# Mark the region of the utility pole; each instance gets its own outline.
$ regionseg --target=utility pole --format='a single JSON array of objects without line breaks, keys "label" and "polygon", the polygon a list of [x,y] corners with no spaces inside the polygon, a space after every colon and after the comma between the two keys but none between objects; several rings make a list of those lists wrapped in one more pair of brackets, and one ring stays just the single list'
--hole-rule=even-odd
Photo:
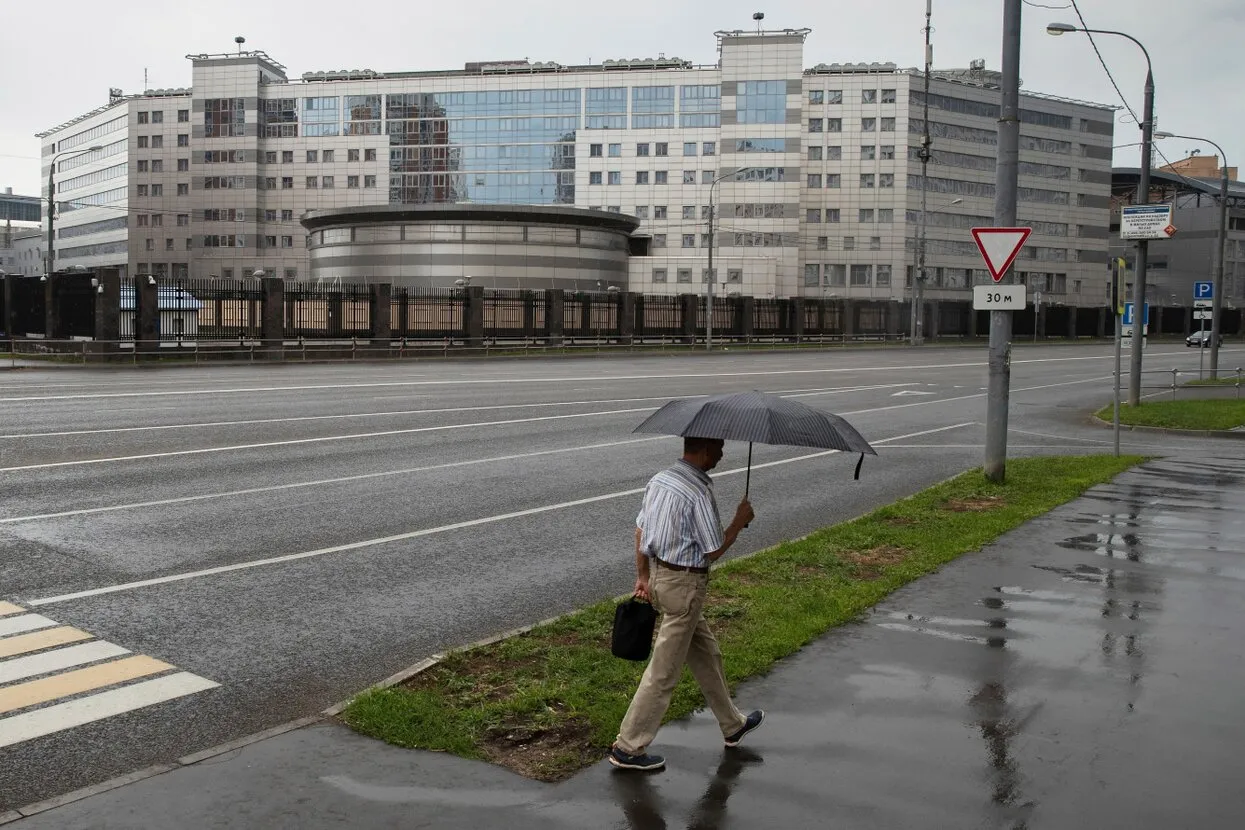
[{"label": "utility pole", "polygon": [[713,189],[717,182],[711,183],[709,205],[708,234],[708,266],[706,316],[706,351],[711,352],[712,346],[713,318],[714,314],[713,301],[713,291],[715,278],[713,262],[714,244],[714,225],[715,207],[713,197]]},{"label": "utility pole", "polygon": [[[1004,0],[1001,96],[1001,109],[998,127],[998,151],[994,221],[995,227],[1012,227],[1016,226],[1019,140],[1019,100],[1022,0]],[[1001,484],[1005,479],[1010,378],[1010,357],[1012,330],[1012,311],[992,310],[989,341],[986,449],[984,470],[987,480]],[[1000,281],[1006,285],[1014,282],[1011,269]]]},{"label": "utility pole", "polygon": [[922,166],[921,200],[918,235],[917,265],[913,275],[910,332],[910,342],[914,347],[923,343],[923,291],[926,278],[927,201],[928,195],[927,179],[932,143],[929,124],[929,105],[932,65],[931,25],[932,13],[932,0],[926,0],[925,51],[923,120],[923,135],[918,155]]},{"label": "utility pole", "polygon": [[1222,329],[1221,317],[1227,237],[1229,180],[1227,158],[1220,148],[1221,176],[1220,208],[1218,230],[1218,249],[1212,301],[1212,317],[1210,351],[1210,379],[1218,379],[1219,339]]},{"label": "utility pole", "polygon": [[[1140,406],[1142,361],[1146,319],[1145,314],[1146,284],[1149,239],[1138,240],[1134,289],[1134,331],[1130,361],[1129,405],[1135,407]],[[1136,204],[1149,204],[1152,152],[1155,88],[1152,71],[1149,67],[1149,57],[1146,53],[1148,67],[1145,85],[1142,130],[1142,160]]]}]

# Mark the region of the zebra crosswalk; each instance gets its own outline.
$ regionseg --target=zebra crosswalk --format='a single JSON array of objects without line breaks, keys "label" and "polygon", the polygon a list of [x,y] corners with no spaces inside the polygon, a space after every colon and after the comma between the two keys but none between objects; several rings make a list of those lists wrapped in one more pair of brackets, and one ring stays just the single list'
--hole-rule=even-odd
[{"label": "zebra crosswalk", "polygon": [[7,601],[0,601],[0,748],[13,745],[211,689],[219,684],[152,657],[134,654],[122,646],[93,637],[90,633],[68,626]]}]

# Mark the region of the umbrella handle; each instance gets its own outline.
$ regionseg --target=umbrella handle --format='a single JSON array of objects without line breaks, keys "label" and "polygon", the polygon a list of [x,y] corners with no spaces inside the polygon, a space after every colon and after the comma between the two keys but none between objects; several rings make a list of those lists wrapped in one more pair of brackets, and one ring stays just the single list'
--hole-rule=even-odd
[{"label": "umbrella handle", "polygon": [[[746,475],[745,494],[744,498],[747,499],[750,491],[750,476],[752,460],[753,443],[749,442],[748,462]],[[745,528],[749,527],[750,523],[745,525]]]}]

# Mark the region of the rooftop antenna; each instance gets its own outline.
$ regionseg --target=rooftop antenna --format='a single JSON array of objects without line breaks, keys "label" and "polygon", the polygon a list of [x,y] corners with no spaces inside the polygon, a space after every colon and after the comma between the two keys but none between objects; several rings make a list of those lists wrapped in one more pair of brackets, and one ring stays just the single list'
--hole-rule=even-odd
[{"label": "rooftop antenna", "polygon": [[235,36],[234,41],[238,46],[238,53],[240,57],[242,53],[242,46],[246,41],[245,37],[241,36]]},{"label": "rooftop antenna", "polygon": [[757,33],[760,34],[762,30],[762,22],[766,15],[762,12],[756,12],[752,15],[752,19],[757,22]]},{"label": "rooftop antenna", "polygon": [[148,71],[146,67],[144,67],[144,79],[143,86],[144,90],[148,89]]}]

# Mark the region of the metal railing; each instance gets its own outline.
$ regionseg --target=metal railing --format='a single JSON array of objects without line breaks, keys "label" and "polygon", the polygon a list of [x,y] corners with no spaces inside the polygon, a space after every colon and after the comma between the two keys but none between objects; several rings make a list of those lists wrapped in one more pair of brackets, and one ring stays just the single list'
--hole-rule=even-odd
[{"label": "metal railing", "polygon": [[[1178,394],[1182,391],[1214,390],[1230,386],[1234,388],[1236,398],[1240,399],[1243,373],[1243,368],[1239,367],[1233,370],[1219,369],[1221,380],[1217,383],[1199,382],[1205,379],[1200,377],[1198,371],[1185,369],[1142,370],[1141,390],[1163,390],[1147,395],[1143,393],[1142,398],[1151,398],[1170,392],[1173,401],[1178,399]],[[1147,376],[1161,376],[1167,381],[1163,383],[1147,383]]]}]

